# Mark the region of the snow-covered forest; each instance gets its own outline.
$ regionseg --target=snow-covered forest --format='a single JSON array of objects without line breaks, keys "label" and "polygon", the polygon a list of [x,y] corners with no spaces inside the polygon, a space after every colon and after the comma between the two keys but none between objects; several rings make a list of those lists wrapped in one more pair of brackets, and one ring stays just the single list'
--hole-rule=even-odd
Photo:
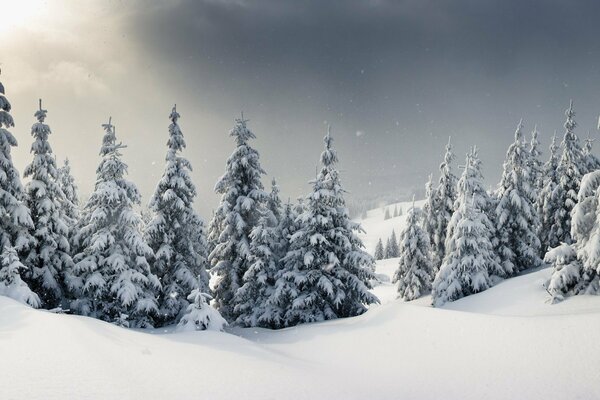
[{"label": "snow-covered forest", "polygon": [[[0,82],[0,187],[1,225],[0,294],[17,302],[0,299],[0,331],[20,313],[55,327],[53,335],[85,320],[67,314],[94,318],[118,326],[109,328],[92,323],[93,329],[132,330],[142,345],[158,349],[162,334],[190,342],[189,332],[209,330],[211,336],[197,336],[197,342],[215,351],[220,340],[230,344],[233,351],[250,351],[231,337],[266,342],[270,350],[256,349],[265,363],[287,363],[275,350],[300,355],[317,328],[326,330],[326,339],[315,346],[320,350],[341,338],[344,344],[361,324],[375,335],[377,318],[395,323],[388,329],[404,331],[403,344],[395,348],[407,352],[406,365],[437,359],[433,349],[407,350],[413,345],[422,344],[423,336],[412,328],[418,322],[446,331],[459,323],[449,315],[453,309],[492,314],[537,313],[539,308],[552,315],[600,308],[599,297],[587,303],[570,303],[569,296],[600,295],[600,160],[593,154],[593,139],[579,140],[573,102],[566,108],[563,137],[554,136],[547,152],[541,149],[537,127],[527,136],[522,121],[518,122],[512,144],[508,147],[500,181],[492,190],[486,189],[478,147],[472,146],[459,163],[451,141],[446,144],[437,178],[424,183],[425,199],[364,210],[354,220],[350,218],[339,168],[340,163],[330,128],[325,133],[319,167],[308,194],[295,201],[283,200],[277,181],[265,172],[247,119],[237,118],[230,132],[232,152],[214,189],[222,197],[213,214],[207,219],[196,212],[197,190],[190,173],[193,165],[184,157],[186,142],[176,105],[169,113],[163,174],[146,206],[135,183],[127,179],[127,164],[111,117],[98,127],[102,134],[94,190],[83,203],[66,154],[61,167],[51,147],[50,114],[41,99],[33,113],[31,161],[20,174],[10,155],[17,143],[9,98]],[[487,329],[504,331],[517,328],[515,320],[493,319]],[[203,362],[227,369],[223,356],[208,352]],[[356,322],[321,326],[313,323],[350,318]],[[324,389],[322,379],[309,374],[322,396],[332,391]],[[347,398],[362,398],[366,386],[360,384]],[[527,300],[527,306],[515,308],[513,294]],[[372,351],[345,343],[345,351]],[[442,308],[441,313],[420,313],[423,308]],[[194,363],[177,351],[187,369]],[[403,309],[403,301],[417,304],[415,309]],[[460,398],[478,398],[479,389]],[[292,339],[289,332],[302,332],[302,339]],[[487,340],[504,340],[486,331]],[[24,307],[50,311],[38,315]],[[423,396],[420,388],[403,391]],[[476,329],[474,323],[465,317],[465,325]],[[251,396],[267,393],[263,386]],[[453,399],[458,387],[449,384]],[[287,370],[282,372],[288,379],[295,374]],[[0,346],[0,354],[14,354]],[[279,382],[272,390],[282,393]],[[473,296],[488,290],[489,296]]]}]

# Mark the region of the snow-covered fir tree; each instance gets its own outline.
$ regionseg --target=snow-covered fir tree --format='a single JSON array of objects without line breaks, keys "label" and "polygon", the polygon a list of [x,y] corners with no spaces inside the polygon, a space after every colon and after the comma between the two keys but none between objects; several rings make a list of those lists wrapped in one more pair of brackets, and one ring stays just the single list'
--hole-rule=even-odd
[{"label": "snow-covered fir tree", "polygon": [[62,214],[63,194],[57,182],[58,174],[54,156],[49,142],[50,128],[45,122],[47,110],[43,109],[41,99],[39,105],[39,110],[34,114],[37,121],[32,127],[31,133],[34,139],[31,149],[33,160],[25,169],[24,176],[31,179],[25,186],[26,196],[26,204],[30,211],[34,227],[31,231],[34,241],[28,252],[24,263],[28,266],[29,274],[25,276],[31,289],[41,298],[43,308],[51,308],[60,307],[65,293],[64,288],[64,277],[66,272],[74,266],[70,255],[69,234],[69,227]]},{"label": "snow-covered fir tree", "polygon": [[600,168],[600,159],[592,152],[594,139],[592,139],[588,131],[588,135],[586,139],[582,150],[582,154],[583,160],[585,167],[585,173],[592,172]]},{"label": "snow-covered fir tree", "polygon": [[556,144],[556,134],[553,135],[549,151],[549,157],[543,168],[543,185],[540,191],[536,205],[537,213],[540,219],[540,223],[538,232],[541,248],[542,255],[551,248],[560,245],[559,239],[551,229],[555,222],[555,216],[560,206],[556,193],[559,178],[557,170],[559,161],[557,153],[558,147]]},{"label": "snow-covered fir tree", "polygon": [[209,294],[202,293],[199,289],[195,289],[188,295],[187,299],[189,304],[186,309],[185,313],[180,320],[178,324],[178,331],[196,331],[207,330],[222,331],[227,324],[225,320],[216,309],[210,306],[209,303],[212,298]]},{"label": "snow-covered fir tree", "polygon": [[422,211],[422,227],[429,239],[430,247],[431,249],[435,242],[435,237],[437,222],[436,210],[438,209],[437,191],[433,184],[433,176],[431,173],[425,187],[425,202]]},{"label": "snow-covered fir tree", "polygon": [[[455,239],[454,232],[464,217],[461,212],[464,208],[463,203],[467,201],[472,202],[474,206],[481,212],[480,218],[485,227],[485,232],[493,248],[496,231],[494,224],[494,220],[490,218],[494,211],[494,203],[485,189],[483,176],[481,170],[481,160],[479,157],[477,148],[473,147],[467,155],[463,171],[457,185],[457,199],[455,203],[455,211],[448,225],[446,247],[451,247],[456,245],[452,243]],[[504,270],[501,268],[500,259],[494,250],[489,256],[490,260],[486,259],[489,275],[499,276],[501,277],[505,276]]]},{"label": "snow-covered fir tree", "polygon": [[449,139],[443,161],[440,166],[440,177],[438,186],[435,192],[437,198],[435,204],[436,207],[433,213],[435,220],[432,245],[432,260],[435,272],[438,270],[446,253],[445,246],[447,227],[454,211],[454,203],[456,199],[456,189],[457,179],[452,170],[452,163],[455,157],[452,151],[452,146]]},{"label": "snow-covered fir tree", "polygon": [[556,242],[548,244],[553,247],[561,243],[572,244],[571,231],[571,212],[577,202],[577,197],[582,176],[585,174],[585,165],[582,156],[582,151],[579,140],[574,130],[577,125],[574,119],[575,113],[573,109],[573,103],[572,100],[569,107],[566,111],[565,133],[561,144],[562,150],[562,154],[557,168],[558,182],[555,192],[558,208],[554,214],[554,223],[550,228],[550,238],[556,238]]},{"label": "snow-covered fir tree", "polygon": [[[24,192],[19,173],[12,162],[11,148],[17,146],[17,140],[8,129],[14,126],[14,120],[10,114],[11,105],[5,95],[4,87],[0,81],[0,190],[2,194],[0,198],[0,247],[3,251],[0,274],[0,284],[3,288],[4,294],[36,307],[40,305],[39,298],[31,294],[30,288],[24,281],[24,277],[30,275],[28,268],[22,264],[16,264],[13,251],[25,255],[33,243],[33,239],[29,232],[33,225],[29,210],[24,203]],[[19,256],[19,261],[24,260]]]},{"label": "snow-covered fir tree", "polygon": [[385,207],[384,220],[389,220],[391,217],[389,209],[389,207]]},{"label": "snow-covered fir tree", "polygon": [[600,173],[599,169],[583,176],[578,196],[578,201],[572,212],[572,220],[571,229],[573,244],[562,244],[550,250],[546,255],[545,260],[554,265],[553,273],[548,286],[548,290],[554,302],[562,300],[565,296],[575,294],[600,294]]},{"label": "snow-covered fir tree", "polygon": [[397,237],[395,233],[395,230],[391,230],[393,231],[388,239],[384,254],[386,259],[398,257],[400,252]]},{"label": "snow-covered fir tree", "polygon": [[441,267],[433,282],[432,289],[432,303],[436,308],[448,302],[485,290],[491,286],[491,280],[488,272],[494,260],[493,254],[494,250],[488,236],[487,228],[484,219],[485,215],[471,198],[460,200],[460,207],[457,211],[461,216],[451,238],[448,243],[447,254]]},{"label": "snow-covered fir tree", "polygon": [[203,293],[208,293],[209,279],[207,269],[208,265],[207,258],[208,254],[203,222],[193,207],[196,196],[196,189],[190,176],[192,167],[189,161],[180,155],[186,146],[183,134],[178,123],[180,115],[174,106],[169,117],[170,121],[165,168],[161,178],[149,203],[149,207],[154,216],[145,228],[145,237],[155,256],[150,269],[160,280],[162,288],[158,298],[159,313],[157,321],[160,325],[168,325],[174,323],[189,306],[188,295],[194,290],[199,290]]},{"label": "snow-covered fir tree", "polygon": [[538,134],[537,125],[535,125],[533,130],[531,134],[531,139],[529,145],[529,155],[532,185],[533,191],[532,189],[533,201],[537,201],[539,192],[543,186],[543,167],[541,159],[540,143],[538,138]]},{"label": "snow-covered fir tree", "polygon": [[500,258],[501,266],[504,276],[510,276],[526,269],[538,267],[542,263],[539,256],[540,244],[537,234],[539,221],[533,202],[533,189],[528,149],[522,135],[522,122],[519,122],[515,134],[514,142],[509,147],[504,164],[502,177],[497,191],[496,222],[498,246],[497,251]]},{"label": "snow-covered fir tree", "polygon": [[325,150],[321,156],[322,168],[313,183],[313,192],[308,195],[304,213],[298,217],[302,227],[292,236],[290,249],[284,260],[284,267],[277,276],[276,287],[269,303],[282,308],[282,326],[290,326],[302,323],[327,320],[336,318],[354,316],[365,312],[366,305],[379,301],[369,290],[370,280],[374,278],[374,259],[364,251],[362,243],[356,233],[361,227],[349,219],[338,172],[336,166],[338,159],[335,151],[332,147],[332,140],[329,130],[325,138]]},{"label": "snow-covered fir tree", "polygon": [[420,226],[420,210],[415,208],[413,199],[413,205],[409,210],[407,216],[406,224],[400,235],[399,258],[398,267],[393,276],[392,282],[397,284],[398,297],[406,301],[410,301],[418,298],[430,290],[433,277],[433,268],[430,257],[431,257],[429,240],[426,234]]},{"label": "snow-covered fir tree", "polygon": [[217,278],[214,288],[215,306],[227,321],[235,321],[238,315],[235,310],[235,294],[243,284],[243,277],[253,263],[250,247],[250,234],[259,221],[268,196],[263,187],[261,176],[265,173],[260,164],[259,153],[248,144],[255,136],[247,127],[247,119],[236,119],[235,127],[231,130],[230,135],[236,141],[236,148],[226,163],[226,171],[216,184],[215,191],[221,195],[220,203],[213,220],[210,235],[215,241],[214,247],[208,259],[212,265],[212,272]]},{"label": "snow-covered fir tree", "polygon": [[279,187],[274,177],[271,182],[271,190],[267,197],[266,206],[267,210],[271,213],[271,222],[273,226],[276,226],[281,218],[282,208],[282,202],[279,195],[280,191]]},{"label": "snow-covered fir tree", "polygon": [[14,299],[24,304],[37,308],[41,306],[41,301],[38,295],[32,291],[25,281],[24,282],[20,274],[27,268],[22,264],[16,251],[13,247],[5,247],[0,257],[0,295],[6,296]]},{"label": "snow-covered fir tree", "polygon": [[122,160],[121,150],[124,146],[117,142],[114,127],[110,121],[102,126],[105,131],[100,152],[102,158],[98,167],[95,188],[83,210],[81,228],[74,239],[81,251],[73,257],[76,263],[68,282],[75,295],[72,307],[77,313],[98,318],[124,326],[139,327],[148,327],[153,325],[153,319],[158,312],[156,297],[161,287],[159,279],[150,271],[149,259],[153,258],[153,252],[144,239],[140,228],[141,218],[133,209],[134,205],[140,205],[140,195],[135,185],[126,179],[127,166]]},{"label": "snow-covered fir tree", "polygon": [[74,231],[76,225],[79,218],[79,206],[78,189],[74,178],[71,173],[71,168],[69,160],[65,159],[62,167],[58,168],[58,177],[57,182],[62,193],[61,200],[61,206],[63,218],[64,218],[68,225],[70,233]]},{"label": "snow-covered fir tree", "polygon": [[375,260],[381,260],[385,258],[384,251],[383,243],[381,238],[379,238],[374,251],[374,256]]}]

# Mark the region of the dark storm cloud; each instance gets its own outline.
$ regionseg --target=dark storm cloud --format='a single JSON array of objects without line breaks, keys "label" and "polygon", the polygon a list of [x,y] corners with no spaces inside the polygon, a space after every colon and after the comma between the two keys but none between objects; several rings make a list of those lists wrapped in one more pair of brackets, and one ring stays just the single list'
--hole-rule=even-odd
[{"label": "dark storm cloud", "polygon": [[379,190],[382,180],[400,188],[424,183],[425,176],[436,169],[447,137],[452,134],[460,160],[470,145],[477,144],[481,149],[490,185],[497,179],[504,154],[519,118],[524,117],[528,130],[538,123],[546,142],[554,129],[561,131],[563,111],[573,97],[581,126],[580,133],[593,127],[600,106],[598,90],[600,79],[600,3],[596,1],[438,1],[420,0],[398,1],[263,1],[183,1],[149,7],[134,13],[129,27],[148,60],[147,66],[168,81],[174,91],[184,93],[189,102],[227,121],[243,109],[252,119],[263,155],[273,172],[285,178],[290,195],[305,191],[304,183],[314,169],[325,121],[333,123],[348,188],[359,195],[369,189],[369,181]]}]

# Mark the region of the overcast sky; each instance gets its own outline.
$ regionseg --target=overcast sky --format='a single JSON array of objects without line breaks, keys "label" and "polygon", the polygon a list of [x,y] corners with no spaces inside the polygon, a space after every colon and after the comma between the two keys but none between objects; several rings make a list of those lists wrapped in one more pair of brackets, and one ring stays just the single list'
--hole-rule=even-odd
[{"label": "overcast sky", "polygon": [[489,186],[497,184],[505,151],[521,117],[528,132],[537,124],[545,148],[554,130],[563,133],[564,110],[573,98],[579,135],[594,134],[600,106],[600,1],[363,0],[327,1],[284,0],[94,1],[0,0],[0,65],[7,96],[13,104],[14,130],[20,145],[13,154],[21,172],[29,161],[30,131],[39,96],[43,98],[53,132],[51,143],[60,160],[68,155],[83,196],[93,189],[103,122],[112,115],[119,137],[129,146],[124,152],[132,180],[139,185],[146,203],[162,171],[170,108],[176,102],[188,147],[185,153],[195,167],[193,175],[199,191],[198,208],[206,219],[218,201],[212,190],[234,145],[227,133],[242,110],[258,138],[254,144],[269,175],[278,178],[284,196],[293,198],[310,190],[307,181],[313,178],[327,124],[331,124],[346,188],[357,198],[372,192],[400,192],[423,186],[427,175],[436,171],[449,135],[461,162],[470,145],[479,145]]}]

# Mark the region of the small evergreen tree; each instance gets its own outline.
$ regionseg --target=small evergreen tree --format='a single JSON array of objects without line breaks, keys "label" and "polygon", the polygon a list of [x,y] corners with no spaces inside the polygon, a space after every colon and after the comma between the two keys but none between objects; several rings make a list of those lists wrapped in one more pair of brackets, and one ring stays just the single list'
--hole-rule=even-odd
[{"label": "small evergreen tree", "polygon": [[178,317],[189,307],[187,296],[194,290],[199,290],[203,293],[208,292],[209,277],[207,271],[207,248],[203,222],[194,209],[193,206],[196,195],[196,189],[190,177],[191,163],[180,155],[186,146],[183,134],[178,123],[180,115],[174,106],[170,115],[169,138],[167,142],[167,150],[165,169],[148,206],[155,215],[145,228],[145,237],[155,256],[151,270],[160,280],[162,288],[158,298],[159,315],[158,319],[159,325],[168,325],[177,322]]},{"label": "small evergreen tree", "polygon": [[498,203],[496,209],[496,218],[498,242],[497,251],[501,262],[501,266],[505,276],[510,276],[529,268],[535,268],[541,265],[539,254],[540,243],[537,234],[539,223],[536,211],[532,202],[532,185],[529,156],[522,134],[522,122],[520,122],[515,133],[515,140],[508,149],[502,177],[497,192]]},{"label": "small evergreen tree", "polygon": [[389,207],[386,207],[385,210],[384,216],[384,220],[389,220],[391,218],[390,214]]},{"label": "small evergreen tree", "polygon": [[61,213],[69,228],[69,238],[73,235],[79,216],[79,208],[78,189],[74,178],[71,173],[70,161],[66,158],[62,167],[58,168],[58,177],[57,182],[62,194],[60,197],[61,201]]},{"label": "small evergreen tree", "polygon": [[383,244],[381,239],[380,237],[375,248],[374,255],[375,260],[381,260],[385,258],[384,255],[384,251]]},{"label": "small evergreen tree", "polygon": [[600,168],[600,159],[592,153],[593,143],[594,139],[592,139],[588,131],[588,137],[586,138],[584,146],[582,150],[582,155],[585,167],[585,173],[592,172]]},{"label": "small evergreen tree", "polygon": [[247,119],[236,119],[236,124],[230,134],[236,141],[236,148],[227,161],[225,173],[216,184],[215,191],[222,195],[219,207],[211,224],[211,237],[216,238],[216,244],[208,259],[212,265],[212,273],[218,277],[214,287],[215,305],[226,320],[233,321],[237,320],[238,314],[235,310],[236,293],[243,284],[243,277],[253,263],[250,247],[251,240],[250,235],[254,227],[258,225],[259,219],[268,197],[263,188],[261,177],[265,173],[260,164],[259,153],[249,145],[249,141],[256,137],[247,127]]},{"label": "small evergreen tree", "polygon": [[392,230],[392,232],[388,240],[388,242],[386,248],[385,258],[389,259],[390,258],[395,258],[399,256],[399,247],[397,238],[394,230]]},{"label": "small evergreen tree", "polygon": [[70,255],[69,234],[68,223],[63,219],[62,204],[67,200],[62,197],[63,193],[57,183],[58,174],[51,147],[48,140],[51,133],[50,127],[44,123],[47,113],[43,108],[40,99],[39,110],[34,114],[38,122],[33,125],[31,134],[35,138],[30,151],[34,154],[33,161],[25,169],[24,176],[31,179],[25,187],[26,195],[26,205],[30,210],[34,227],[31,232],[34,239],[34,245],[30,247],[25,263],[29,268],[31,274],[26,277],[32,290],[38,294],[45,308],[54,308],[60,306],[64,296],[64,273],[73,267],[73,262]]},{"label": "small evergreen tree", "polygon": [[14,299],[24,304],[37,308],[41,306],[41,302],[37,294],[32,291],[27,284],[21,277],[21,272],[27,269],[21,262],[15,249],[11,247],[5,247],[1,255],[0,276],[0,295],[6,296]]},{"label": "small evergreen tree", "polygon": [[[23,204],[24,193],[19,174],[12,161],[11,148],[17,146],[17,141],[8,129],[14,126],[14,120],[10,114],[11,105],[5,95],[4,87],[0,81],[0,191],[2,195],[0,199],[0,246],[4,252],[2,256],[2,269],[0,273],[0,283],[4,288],[4,293],[9,296],[15,295],[17,300],[24,301],[33,306],[39,306],[39,300],[30,295],[30,290],[27,285],[23,286],[23,278],[31,273],[26,266],[16,264],[13,255],[13,249],[22,254],[26,254],[32,244],[33,240],[28,230],[33,227],[29,209]],[[23,288],[17,291],[13,288]]]},{"label": "small evergreen tree", "polygon": [[555,215],[560,207],[556,193],[559,178],[557,173],[558,161],[556,139],[556,133],[551,140],[549,160],[545,163],[543,170],[543,186],[539,194],[538,200],[536,204],[537,213],[540,218],[540,224],[538,232],[541,248],[541,254],[545,253],[548,249],[559,245],[559,239],[551,229],[555,222]]},{"label": "small evergreen tree", "polygon": [[538,137],[537,125],[535,125],[533,130],[531,134],[531,138],[529,148],[529,155],[531,175],[532,187],[532,191],[533,201],[537,201],[539,193],[543,186],[543,168],[541,160],[541,151],[539,150],[540,144]]},{"label": "small evergreen tree", "polygon": [[227,323],[219,313],[218,311],[209,305],[209,301],[212,299],[210,295],[203,293],[198,289],[194,289],[187,298],[189,304],[185,313],[178,323],[178,331],[194,331],[209,330],[222,331],[225,326],[227,326]]},{"label": "small evergreen tree", "polygon": [[[433,176],[430,174],[425,190],[425,202],[423,206],[422,219],[422,228],[428,237],[430,245],[430,249],[432,249],[435,242],[435,235],[437,223],[436,209],[438,208],[437,203],[437,192],[433,185]],[[434,263],[433,258],[434,254],[432,252],[432,264]]]},{"label": "small evergreen tree", "polygon": [[75,266],[68,282],[76,297],[71,306],[77,313],[94,317],[123,326],[140,327],[150,327],[153,323],[153,318],[158,312],[156,296],[161,287],[160,282],[156,276],[151,273],[148,261],[153,256],[153,252],[144,239],[140,229],[141,219],[132,206],[140,204],[140,195],[135,185],[126,179],[127,166],[121,159],[121,149],[125,147],[116,141],[114,128],[110,121],[102,126],[105,130],[100,153],[102,159],[98,168],[95,189],[86,203],[82,217],[81,228],[74,239],[81,251],[74,256]]},{"label": "small evergreen tree", "polygon": [[576,125],[574,118],[575,114],[572,101],[565,114],[567,118],[565,124],[565,132],[563,140],[561,144],[562,150],[562,155],[557,168],[558,182],[555,192],[556,200],[559,206],[554,215],[554,223],[550,228],[549,238],[556,238],[558,243],[549,243],[553,247],[560,243],[572,244],[571,231],[571,212],[577,202],[577,196],[582,176],[586,172],[582,157],[582,152],[578,138],[574,132]]},{"label": "small evergreen tree", "polygon": [[362,243],[356,233],[361,227],[349,219],[338,172],[334,165],[338,162],[336,151],[332,148],[332,139],[328,131],[325,137],[325,149],[321,157],[322,169],[313,183],[313,191],[307,198],[308,202],[304,213],[297,218],[303,226],[292,236],[290,250],[284,259],[284,266],[276,277],[276,286],[269,303],[283,310],[282,326],[290,326],[302,323],[327,320],[336,318],[354,316],[364,312],[367,304],[378,302],[377,298],[369,292],[370,280],[374,278],[374,259],[364,251]]},{"label": "small evergreen tree", "polygon": [[392,283],[397,283],[397,287],[398,297],[406,301],[410,301],[418,298],[430,290],[433,277],[433,267],[431,263],[429,241],[425,233],[420,226],[420,210],[416,209],[413,201],[413,205],[408,212],[406,224],[400,235],[399,261],[398,268],[395,272],[393,278]]}]

